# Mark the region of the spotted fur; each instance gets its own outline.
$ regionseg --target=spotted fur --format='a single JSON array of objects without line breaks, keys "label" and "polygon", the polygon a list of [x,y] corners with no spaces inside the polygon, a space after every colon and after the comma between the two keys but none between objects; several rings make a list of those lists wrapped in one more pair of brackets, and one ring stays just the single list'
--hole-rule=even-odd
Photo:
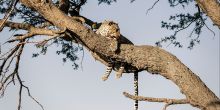
[{"label": "spotted fur", "polygon": [[112,21],[104,21],[101,26],[100,26],[96,32],[96,33],[101,35],[110,39],[118,40],[120,37],[120,29],[117,23],[115,23]]},{"label": "spotted fur", "polygon": [[[102,36],[106,37],[110,39],[115,40],[120,43],[125,43],[132,44],[132,42],[128,41],[130,40],[124,38],[120,38],[121,34],[120,36],[120,30],[118,24],[113,22],[114,21],[104,21],[101,26],[100,26],[96,32],[96,33],[101,35]],[[109,57],[108,62],[108,63],[106,71],[103,76],[102,79],[103,81],[107,80],[110,75],[112,71],[114,66],[114,63]],[[134,72],[134,86],[135,96],[138,96],[138,72]],[[124,67],[125,67],[124,63],[121,63],[119,68],[116,74],[116,78],[120,78],[122,75],[124,71]],[[138,100],[135,100],[134,109],[137,110],[138,110]],[[113,43],[110,48],[114,48],[110,50],[117,50],[118,46],[117,44],[116,47]]]},{"label": "spotted fur", "polygon": [[[118,41],[121,35],[120,34],[120,29],[117,23],[116,23],[112,21],[104,21],[101,26],[100,26],[96,32],[96,33],[109,39],[116,40],[116,44],[111,44],[110,49],[114,51],[115,50],[117,50],[118,46]],[[112,71],[114,64],[113,64],[114,62],[109,59],[108,64],[106,71],[103,76],[102,79],[102,80],[106,81],[104,80],[107,80]],[[116,74],[116,77],[119,78],[121,77],[123,72],[124,72],[124,66],[122,63],[121,66]]]},{"label": "spotted fur", "polygon": [[[138,88],[138,72],[134,72],[134,88],[135,96],[138,96],[138,91],[139,93]],[[134,105],[134,110],[138,110],[138,100],[135,100]]]}]

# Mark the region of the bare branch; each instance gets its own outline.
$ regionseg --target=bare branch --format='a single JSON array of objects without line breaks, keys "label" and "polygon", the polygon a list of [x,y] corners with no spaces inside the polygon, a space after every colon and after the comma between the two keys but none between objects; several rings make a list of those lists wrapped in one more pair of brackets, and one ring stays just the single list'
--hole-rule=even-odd
[{"label": "bare branch", "polygon": [[13,29],[20,29],[27,30],[28,32],[27,34],[21,35],[14,35],[17,37],[13,39],[6,41],[9,43],[16,41],[24,40],[25,39],[38,35],[43,35],[52,36],[48,38],[50,39],[46,39],[49,40],[55,38],[55,36],[58,37],[58,36],[62,36],[66,30],[65,28],[60,30],[52,30],[44,28],[41,28],[35,27],[29,24],[11,22],[7,21],[9,22],[6,22],[6,26],[7,26]]},{"label": "bare branch", "polygon": [[9,55],[5,58],[4,58],[3,62],[0,67],[0,77],[2,74],[2,72],[5,65],[9,58],[19,49],[19,45],[17,45],[10,53],[9,51]]},{"label": "bare branch", "polygon": [[186,99],[175,99],[161,98],[146,97],[140,96],[132,95],[126,92],[123,92],[123,95],[128,98],[135,100],[141,101],[154,102],[159,102],[166,103],[166,104],[163,110],[167,110],[166,109],[169,105],[180,104],[190,104],[190,102]]},{"label": "bare branch", "polygon": [[153,5],[148,9],[147,10],[146,15],[147,15],[149,11],[153,9],[155,5],[160,1],[158,0],[156,1],[155,1]]},{"label": "bare branch", "polygon": [[[203,23],[208,30],[215,36],[215,32],[208,27],[203,18],[202,15],[199,15],[200,18]],[[199,6],[197,5],[196,4],[198,11],[198,13],[201,14],[201,11]]]},{"label": "bare branch", "polygon": [[3,28],[5,24],[5,23],[11,14],[14,9],[16,5],[19,0],[13,0],[10,7],[11,8],[7,14],[6,12],[6,15],[4,17],[2,23],[0,20],[0,30],[1,32]]},{"label": "bare branch", "polygon": [[168,103],[172,102],[172,104],[187,104],[190,102],[186,99],[175,99],[161,98],[156,98],[148,97],[138,96],[132,95],[126,92],[124,92],[122,93],[126,96],[124,97],[127,97],[134,100],[142,101],[155,102],[159,102]]},{"label": "bare branch", "polygon": [[40,106],[42,110],[44,110],[44,109],[43,105],[32,96],[28,87],[24,85],[23,84],[24,89],[25,87],[28,93],[28,96],[33,100]]},{"label": "bare branch", "polygon": [[[25,39],[30,38],[34,36],[39,34],[40,36],[41,34],[42,33],[37,33],[29,31],[31,32],[20,36],[18,36],[14,39],[6,41],[9,43],[16,41],[20,41]],[[59,37],[59,34],[55,34],[52,36],[48,36],[48,38],[42,41],[36,42],[35,41],[31,42],[22,42],[18,44],[29,43],[40,43],[38,44],[43,43],[45,43],[52,39],[57,38],[55,37]]]},{"label": "bare branch", "polygon": [[12,52],[16,47],[17,46],[14,47],[5,53],[2,53],[1,57],[0,55],[0,60],[4,60],[4,57],[9,54],[11,53],[9,52]]},{"label": "bare branch", "polygon": [[132,3],[136,0],[131,0],[130,3]]},{"label": "bare branch", "polygon": [[[25,44],[21,45],[19,50],[17,51],[19,51],[17,57],[14,71],[12,74],[15,74],[16,75],[18,80],[20,84],[19,93],[18,106],[18,110],[22,109],[21,108],[21,104],[22,90],[22,82],[19,76],[18,71],[20,62],[20,58],[23,51],[24,45]],[[14,75],[13,76],[12,80],[14,81]]]},{"label": "bare branch", "polygon": [[206,13],[210,18],[213,22],[214,24],[218,26],[219,29],[220,27],[220,18],[219,20],[220,16],[220,12],[219,14],[220,10],[220,6],[219,6],[220,4],[218,0],[195,0],[204,13]]},{"label": "bare branch", "polygon": [[23,87],[24,88],[26,88],[28,92],[28,96],[38,104],[42,109],[43,110],[44,110],[43,106],[33,97],[32,96],[28,87],[23,84],[23,82],[20,77],[18,71],[20,62],[20,58],[23,51],[24,47],[25,44],[22,44],[19,50],[17,57],[16,65],[13,73],[15,73],[20,85],[19,92],[18,106],[18,110],[22,109],[21,108],[22,94]]},{"label": "bare branch", "polygon": [[[31,24],[23,23],[19,23],[7,21],[5,24],[5,26],[10,27],[12,29],[20,29],[29,31],[29,33],[23,37],[21,38],[17,38],[17,40],[20,40],[28,38],[35,35],[44,35],[53,36],[64,33],[66,30],[65,28],[60,30],[52,30],[44,28],[40,28],[32,26]],[[2,22],[1,18],[0,21],[1,22]]]},{"label": "bare branch", "polygon": [[164,110],[166,110],[168,106],[172,105],[170,104],[172,103],[166,103],[163,109]]},{"label": "bare branch", "polygon": [[1,81],[2,83],[3,79],[8,71],[9,71],[9,68],[12,62],[16,56],[16,55],[15,53],[13,57],[11,57],[11,59],[8,64],[9,65],[5,68],[4,75],[3,73]]},{"label": "bare branch", "polygon": [[[0,84],[1,97],[5,96],[4,95],[4,93],[8,85],[13,82],[15,85],[15,78],[17,78],[20,86],[19,88],[19,92],[18,105],[17,110],[19,110],[21,109],[22,93],[24,87],[28,92],[28,96],[38,104],[42,109],[43,110],[44,110],[43,106],[32,96],[28,87],[23,84],[23,82],[20,77],[18,71],[20,62],[20,58],[22,54],[24,47],[25,43],[25,39],[22,40],[20,40],[20,41],[14,48],[10,50],[11,51],[6,53],[2,56],[4,59],[4,60],[2,64],[1,65],[0,70],[1,74],[0,75],[1,79]],[[10,73],[7,77],[6,74],[9,71],[7,71],[10,66],[12,62],[15,57],[16,57],[15,67],[12,73]],[[8,60],[9,60],[10,58],[10,60],[6,68],[5,69],[4,74],[2,74],[3,72],[3,70],[6,65],[5,65]],[[53,36],[51,39],[54,38]],[[49,38],[48,40],[50,40]]]},{"label": "bare branch", "polygon": [[[3,85],[2,84],[0,81],[1,86],[0,84],[0,90],[2,93],[1,92],[1,97],[0,98],[2,98],[3,97],[7,87],[9,86],[7,85],[11,85],[9,84],[13,82],[11,79],[7,84]],[[3,87],[4,86],[6,87]],[[1,88],[2,88],[2,89],[1,90]]]}]

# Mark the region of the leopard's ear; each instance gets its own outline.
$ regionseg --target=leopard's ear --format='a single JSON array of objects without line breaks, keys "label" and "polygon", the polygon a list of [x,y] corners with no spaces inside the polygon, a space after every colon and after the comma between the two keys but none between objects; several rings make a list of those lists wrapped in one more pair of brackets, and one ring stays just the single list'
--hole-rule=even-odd
[{"label": "leopard's ear", "polygon": [[109,24],[109,21],[107,20],[105,20],[101,23],[104,24]]},{"label": "leopard's ear", "polygon": [[110,26],[114,24],[115,23],[111,21],[107,24],[109,25],[110,25]]}]

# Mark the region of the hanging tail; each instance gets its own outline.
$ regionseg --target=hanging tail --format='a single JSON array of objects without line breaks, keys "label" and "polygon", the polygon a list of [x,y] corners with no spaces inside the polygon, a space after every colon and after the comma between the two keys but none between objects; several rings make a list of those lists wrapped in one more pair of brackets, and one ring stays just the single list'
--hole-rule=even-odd
[{"label": "hanging tail", "polygon": [[[134,86],[135,96],[138,96],[138,72],[134,72]],[[135,100],[134,106],[134,110],[138,110],[138,100]]]}]

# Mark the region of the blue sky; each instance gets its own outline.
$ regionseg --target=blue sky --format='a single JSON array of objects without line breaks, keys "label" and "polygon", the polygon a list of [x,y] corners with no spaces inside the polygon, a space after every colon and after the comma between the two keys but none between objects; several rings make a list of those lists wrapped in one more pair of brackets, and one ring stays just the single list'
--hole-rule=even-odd
[{"label": "blue sky", "polygon": [[[32,54],[35,50],[34,46],[31,44],[25,47],[19,71],[25,83],[30,89],[33,96],[44,106],[45,110],[120,110],[133,110],[133,100],[126,98],[122,95],[123,90],[132,93],[133,93],[133,74],[124,74],[121,79],[116,79],[113,73],[105,83],[100,79],[105,70],[105,66],[99,62],[94,60],[89,52],[85,50],[85,55],[82,63],[83,69],[73,70],[70,63],[63,63],[61,57],[55,54],[57,48],[56,46],[52,46],[46,55],[35,58],[31,58]],[[83,15],[95,21],[100,22],[106,20],[112,20],[119,23],[121,33],[137,45],[154,45],[154,43],[164,36],[172,34],[172,31],[165,30],[160,28],[160,22],[169,18],[169,15],[178,13],[183,8],[171,8],[167,2],[168,1],[160,1],[146,16],[146,11],[154,2],[154,0],[137,0],[131,5],[129,1],[122,0],[109,6],[102,4],[98,6],[98,2],[94,0],[89,2],[82,8],[82,15]],[[220,95],[219,86],[219,42],[220,32],[218,28],[212,26],[212,23],[209,19],[207,25],[216,33],[215,37],[211,32],[204,28],[201,35],[201,44],[196,46],[193,50],[191,50],[184,48],[175,48],[171,45],[169,46],[165,45],[163,48],[176,56],[196,74],[202,79],[205,83],[219,98]],[[140,73],[139,78],[139,87],[141,96],[172,98],[184,98],[185,96],[181,94],[177,86],[170,81],[158,75],[152,75],[145,71]],[[0,101],[0,110],[14,110],[17,108],[18,90],[16,86],[10,85],[5,95]],[[29,98],[25,91],[23,94],[22,110],[40,110],[40,107]],[[161,110],[165,104],[158,103],[140,102],[140,110],[148,109]],[[189,29],[178,34],[179,38],[186,46],[189,40],[188,36],[190,33]],[[178,109],[179,110],[193,110],[197,109],[188,105],[178,105],[176,106],[170,106],[168,110]],[[4,43],[12,34],[5,31],[0,34],[0,44]],[[194,12],[195,8],[186,8],[184,12]],[[1,49],[6,50],[9,46],[5,46]],[[79,53],[79,57],[82,58],[82,53]],[[0,19],[4,16],[0,15]],[[77,62],[80,63],[81,59]]]}]

